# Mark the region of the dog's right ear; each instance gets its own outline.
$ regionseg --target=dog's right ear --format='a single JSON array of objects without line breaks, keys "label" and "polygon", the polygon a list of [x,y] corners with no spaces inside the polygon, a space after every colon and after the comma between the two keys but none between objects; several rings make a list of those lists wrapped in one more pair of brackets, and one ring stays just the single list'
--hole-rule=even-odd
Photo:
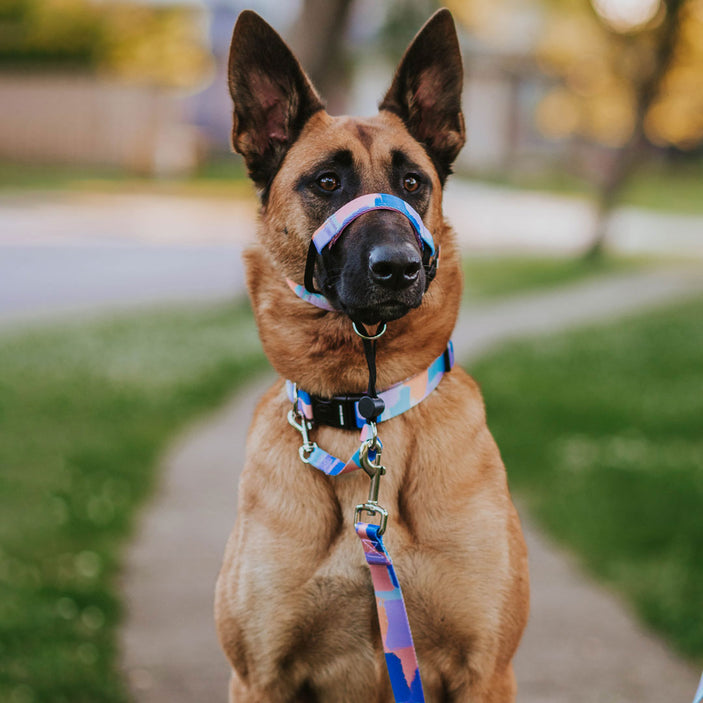
[{"label": "dog's right ear", "polygon": [[299,135],[310,116],[324,107],[322,102],[294,55],[275,30],[253,11],[245,10],[239,15],[233,32],[229,57],[229,88],[234,104],[232,139],[232,147],[244,157],[251,178],[260,189],[266,189],[279,167],[287,151]]},{"label": "dog's right ear", "polygon": [[465,129],[461,103],[463,72],[460,49],[452,14],[446,9],[440,9],[430,18],[418,33],[406,51],[397,69],[391,86],[379,107],[394,113],[401,118],[412,135],[424,146],[434,161],[443,184],[451,170],[451,165],[465,142]]}]

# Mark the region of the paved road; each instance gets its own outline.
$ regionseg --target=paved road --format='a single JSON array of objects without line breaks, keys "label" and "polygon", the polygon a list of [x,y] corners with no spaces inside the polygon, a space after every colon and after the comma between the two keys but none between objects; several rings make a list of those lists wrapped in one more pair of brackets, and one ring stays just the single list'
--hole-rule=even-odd
[{"label": "paved road", "polygon": [[[235,519],[236,485],[243,458],[241,451],[252,410],[252,398],[262,393],[262,383],[248,389],[179,440],[164,461],[161,490],[145,515],[129,555],[124,576],[124,592],[129,614],[123,634],[124,664],[138,703],[225,702],[228,668],[216,640],[212,616],[213,588],[227,536]],[[697,685],[697,672],[670,655],[657,639],[643,630],[615,598],[584,576],[571,558],[557,550],[535,530],[523,514],[530,553],[532,592],[531,620],[516,661],[521,703],[689,703]],[[508,337],[576,325],[603,317],[612,317],[703,290],[703,276],[672,270],[626,276],[582,284],[569,289],[463,311],[455,337],[458,358],[465,361]]]},{"label": "paved road", "polygon": [[[242,289],[241,248],[254,236],[255,205],[251,202],[144,195],[56,193],[49,195],[26,194],[0,197],[0,322],[52,318],[61,313],[92,312],[170,301],[177,302],[231,296]],[[446,214],[456,227],[463,249],[476,252],[520,249],[545,252],[574,252],[585,248],[592,223],[592,209],[585,201],[537,193],[523,193],[457,180],[450,182],[446,195]],[[622,209],[617,212],[612,223],[612,245],[622,251],[703,257],[703,218]]]},{"label": "paved road", "polygon": [[[454,179],[448,183],[445,196],[445,215],[455,224],[462,246],[469,251],[530,251],[576,253],[586,250],[593,232],[595,212],[591,203],[584,199],[537,192],[521,191]],[[703,216],[662,213],[623,206],[615,212],[609,224],[608,247],[623,254],[672,255],[703,258]]]},{"label": "paved road", "polygon": [[225,298],[239,294],[243,291],[242,247],[253,235],[253,205],[244,203],[148,196],[75,196],[68,194],[44,201],[35,196],[0,201],[0,322],[53,318],[59,315],[101,311],[159,303]]}]

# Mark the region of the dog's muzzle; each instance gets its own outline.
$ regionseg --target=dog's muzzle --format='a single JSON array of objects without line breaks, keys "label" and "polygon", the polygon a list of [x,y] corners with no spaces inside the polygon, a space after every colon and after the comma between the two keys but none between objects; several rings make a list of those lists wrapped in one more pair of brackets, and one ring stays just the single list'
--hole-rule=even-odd
[{"label": "dog's muzzle", "polygon": [[436,274],[439,250],[435,245],[431,234],[414,208],[399,197],[390,194],[374,193],[361,196],[344,205],[327,219],[316,231],[313,235],[308,253],[305,274],[305,289],[309,295],[318,295],[319,291],[315,290],[314,277],[316,257],[327,248],[331,248],[350,224],[366,213],[378,210],[388,210],[398,212],[408,219],[415,235],[422,255],[420,260],[403,249],[402,245],[381,247],[371,255],[369,266],[372,280],[382,286],[393,289],[400,289],[414,282],[418,275],[421,265],[425,271],[425,291]]}]

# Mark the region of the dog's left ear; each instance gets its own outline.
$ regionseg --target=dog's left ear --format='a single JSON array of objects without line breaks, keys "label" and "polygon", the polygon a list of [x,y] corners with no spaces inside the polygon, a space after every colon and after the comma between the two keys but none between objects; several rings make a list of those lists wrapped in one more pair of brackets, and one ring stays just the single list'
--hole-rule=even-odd
[{"label": "dog's left ear", "polygon": [[391,87],[378,108],[395,113],[402,119],[413,137],[423,144],[436,165],[442,183],[451,172],[451,166],[465,141],[465,130],[463,114],[461,108],[461,95],[463,84],[463,70],[460,50],[454,22],[449,10],[443,9],[436,12],[425,24],[408,47],[396,71]]}]

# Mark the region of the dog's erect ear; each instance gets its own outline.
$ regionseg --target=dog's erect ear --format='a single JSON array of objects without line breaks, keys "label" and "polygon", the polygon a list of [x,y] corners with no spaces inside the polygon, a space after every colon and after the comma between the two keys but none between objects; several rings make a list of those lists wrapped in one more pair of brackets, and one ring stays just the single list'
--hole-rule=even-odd
[{"label": "dog's erect ear", "polygon": [[291,51],[274,29],[253,11],[245,10],[239,15],[233,33],[229,57],[229,88],[234,104],[232,139],[233,148],[244,157],[251,178],[259,188],[265,189],[276,172],[286,153],[311,115],[324,107],[320,98]]},{"label": "dog's erect ear", "polygon": [[404,122],[413,137],[423,144],[434,161],[443,183],[451,171],[451,165],[465,142],[465,130],[461,102],[463,72],[461,56],[453,18],[449,10],[443,9],[436,12],[425,24],[408,47],[396,71],[391,87],[379,107],[397,114]]}]

